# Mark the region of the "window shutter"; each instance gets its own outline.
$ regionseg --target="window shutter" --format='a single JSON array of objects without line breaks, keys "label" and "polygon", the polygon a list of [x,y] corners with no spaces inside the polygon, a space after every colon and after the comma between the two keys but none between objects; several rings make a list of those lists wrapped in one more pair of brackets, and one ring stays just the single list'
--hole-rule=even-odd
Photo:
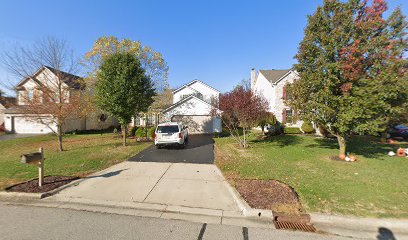
[{"label": "window shutter", "polygon": [[282,111],[282,122],[286,123],[286,111],[284,108]]},{"label": "window shutter", "polygon": [[284,86],[283,89],[283,95],[282,97],[285,101],[286,99],[286,95],[287,97],[286,90],[286,86]]}]

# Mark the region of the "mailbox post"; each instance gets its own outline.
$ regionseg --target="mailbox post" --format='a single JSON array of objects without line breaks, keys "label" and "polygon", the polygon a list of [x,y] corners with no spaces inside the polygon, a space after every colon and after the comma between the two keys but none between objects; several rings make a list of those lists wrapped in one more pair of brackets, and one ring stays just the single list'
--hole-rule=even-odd
[{"label": "mailbox post", "polygon": [[38,152],[27,154],[23,154],[21,157],[21,162],[27,164],[37,164],[38,166],[39,180],[39,184],[40,188],[43,184],[44,174],[44,158],[43,149],[44,148],[40,147]]}]

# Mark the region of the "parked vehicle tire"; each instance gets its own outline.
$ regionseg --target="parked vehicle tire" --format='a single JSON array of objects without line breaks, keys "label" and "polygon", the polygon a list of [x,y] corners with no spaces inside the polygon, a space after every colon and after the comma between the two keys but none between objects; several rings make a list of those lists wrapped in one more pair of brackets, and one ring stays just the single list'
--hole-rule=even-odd
[{"label": "parked vehicle tire", "polygon": [[161,149],[161,146],[159,145],[155,145],[156,149]]}]

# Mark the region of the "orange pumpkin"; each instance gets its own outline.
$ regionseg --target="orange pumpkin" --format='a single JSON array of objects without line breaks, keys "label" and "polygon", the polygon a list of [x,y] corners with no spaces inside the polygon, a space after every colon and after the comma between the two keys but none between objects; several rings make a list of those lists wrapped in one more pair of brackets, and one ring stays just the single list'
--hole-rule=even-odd
[{"label": "orange pumpkin", "polygon": [[400,147],[397,151],[397,156],[403,157],[404,155],[405,157],[405,149],[401,148]]},{"label": "orange pumpkin", "polygon": [[345,160],[346,155],[344,154],[340,154],[339,157],[341,160]]}]

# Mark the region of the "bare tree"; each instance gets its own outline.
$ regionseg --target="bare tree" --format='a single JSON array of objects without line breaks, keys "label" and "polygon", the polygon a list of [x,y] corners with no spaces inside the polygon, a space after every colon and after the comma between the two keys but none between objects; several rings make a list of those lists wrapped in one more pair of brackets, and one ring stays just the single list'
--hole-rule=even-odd
[{"label": "bare tree", "polygon": [[67,121],[80,117],[84,108],[81,98],[83,87],[82,79],[74,74],[78,69],[73,53],[64,40],[49,37],[41,40],[28,47],[16,47],[12,50],[3,54],[3,63],[10,72],[19,77],[23,78],[20,84],[28,80],[33,81],[37,84],[35,88],[29,91],[26,89],[16,88],[19,105],[15,110],[27,116],[27,120],[39,122],[47,127],[57,135],[59,150],[63,152],[63,145],[62,141],[64,130],[64,126]]}]

